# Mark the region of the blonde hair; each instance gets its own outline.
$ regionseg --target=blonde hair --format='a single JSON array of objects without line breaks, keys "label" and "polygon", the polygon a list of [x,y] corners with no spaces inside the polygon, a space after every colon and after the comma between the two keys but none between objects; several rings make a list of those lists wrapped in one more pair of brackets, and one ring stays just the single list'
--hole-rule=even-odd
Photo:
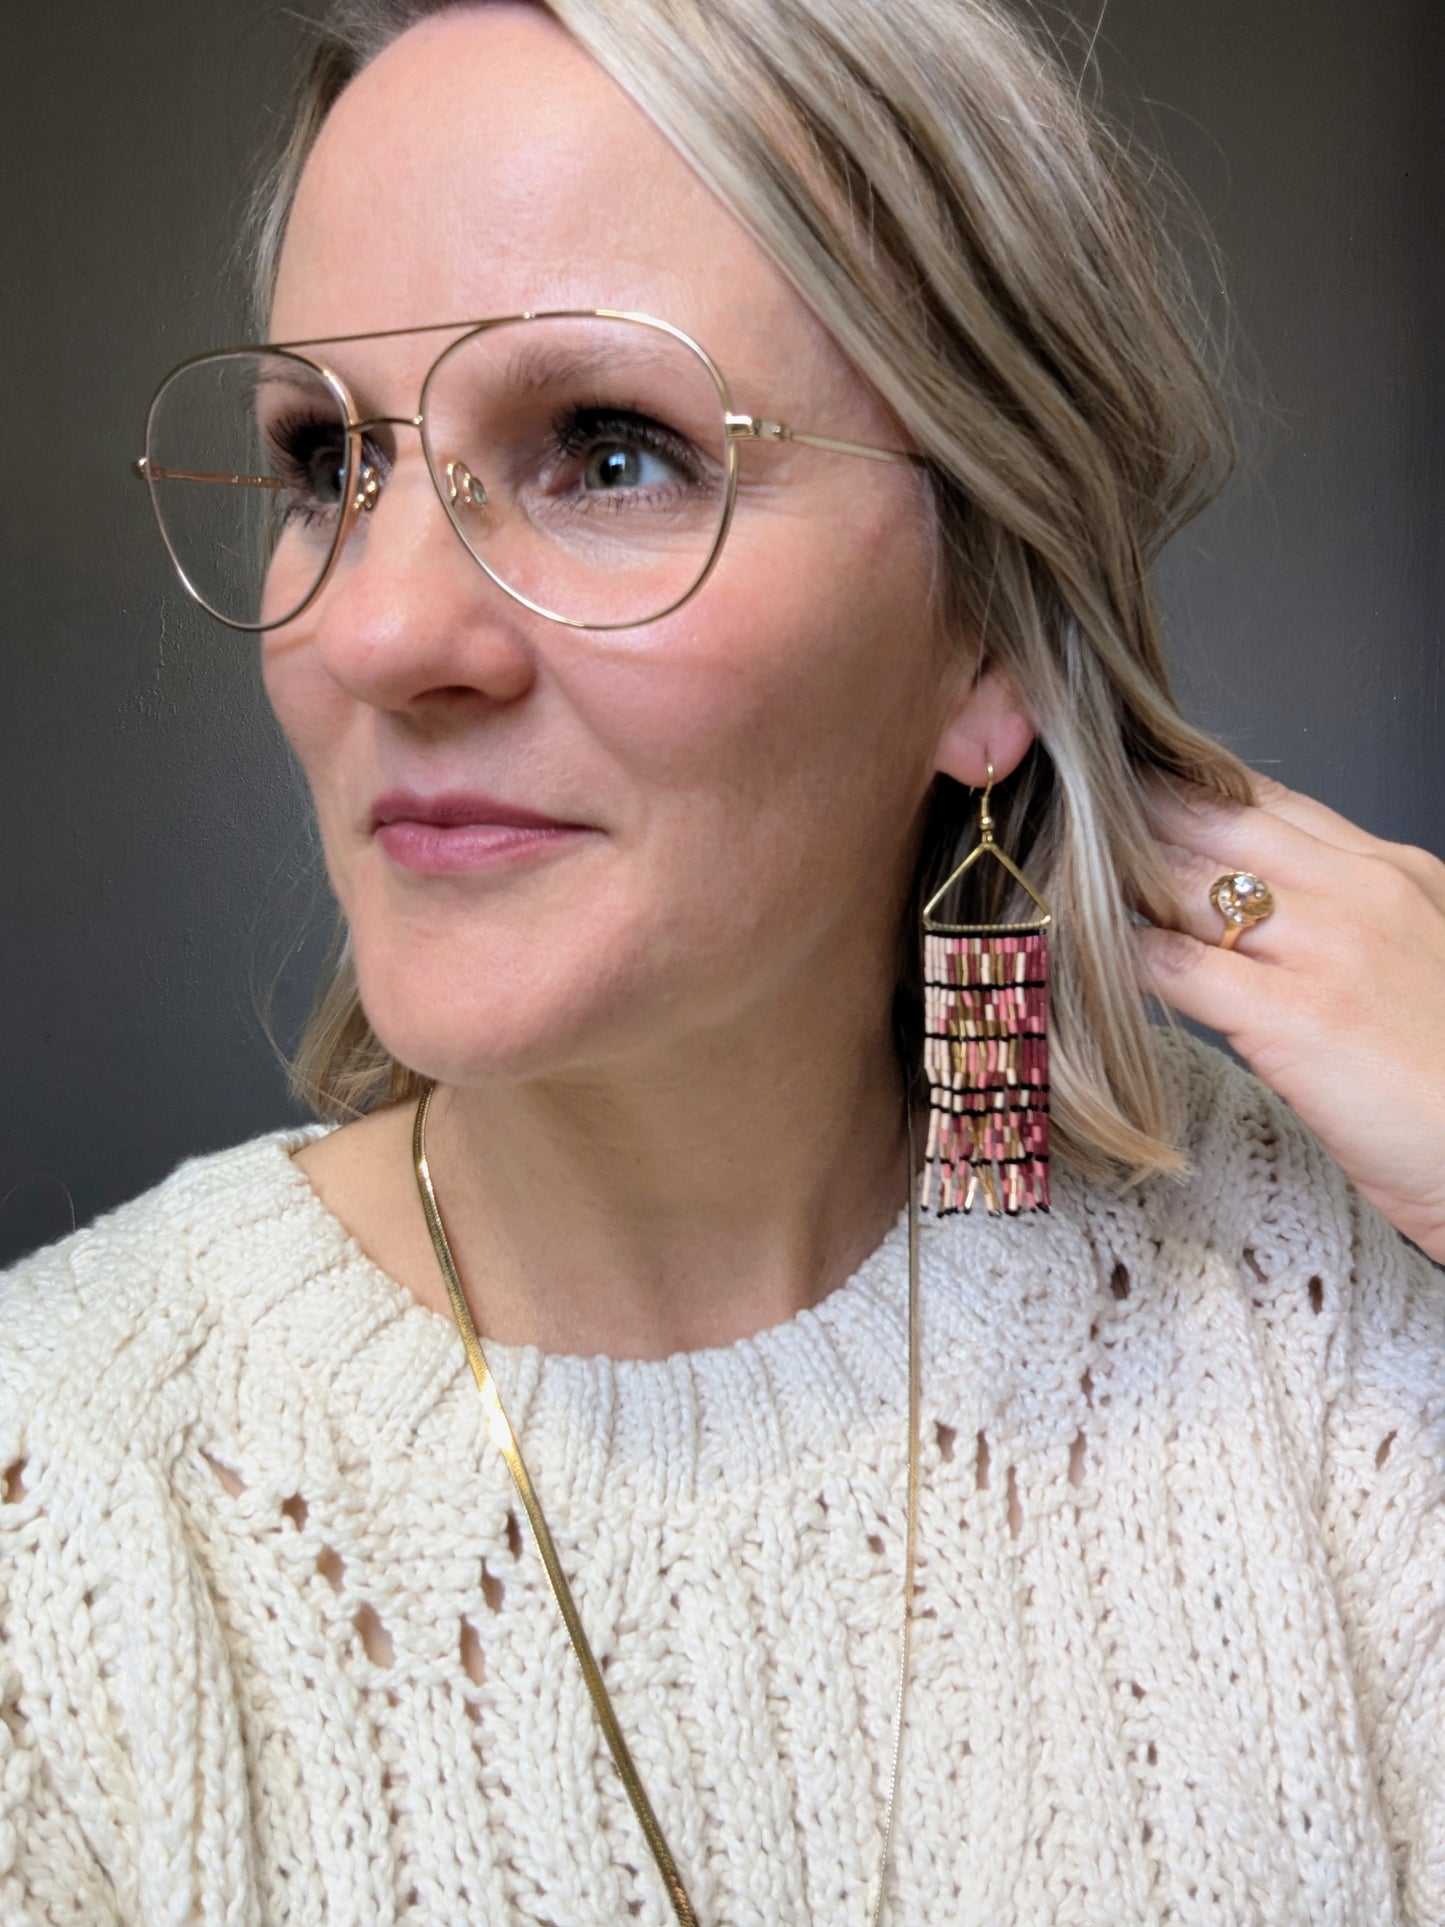
[{"label": "blonde hair", "polygon": [[[1141,785],[1152,770],[1187,778],[1238,802],[1254,800],[1245,766],[1185,720],[1172,693],[1148,571],[1166,542],[1223,485],[1234,446],[1200,311],[1151,178],[1076,85],[1053,47],[993,0],[549,0],[545,0],[549,11],[653,119],[765,249],[928,457],[937,508],[940,571],[959,645],[1009,672],[1037,724],[1037,742],[992,798],[998,837],[1054,909],[1050,1053],[1053,1147],[1090,1177],[1111,1182],[1186,1168],[1174,1142],[1179,1128],[1132,962],[1130,904],[1173,922],[1177,895],[1144,822]],[[323,23],[283,152],[256,202],[257,290],[265,305],[300,171],[328,110],[353,76],[403,30],[459,0],[339,0]],[[386,1052],[361,1010],[346,934],[341,929],[293,1067],[293,1087],[324,1117],[351,1114],[418,1091],[422,1080]],[[975,839],[977,798],[939,777],[900,946],[895,1014],[904,1063],[918,1067],[917,909]],[[974,867],[956,913],[971,922],[1029,914],[997,866]]]}]

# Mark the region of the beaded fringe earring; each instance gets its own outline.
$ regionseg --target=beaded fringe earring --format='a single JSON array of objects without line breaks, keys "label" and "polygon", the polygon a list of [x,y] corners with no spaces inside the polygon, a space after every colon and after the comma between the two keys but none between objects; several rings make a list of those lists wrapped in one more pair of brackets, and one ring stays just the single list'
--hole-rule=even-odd
[{"label": "beaded fringe earring", "polygon": [[[925,1041],[924,1064],[931,1094],[922,1204],[940,1216],[970,1211],[981,1194],[991,1216],[1049,1209],[1048,1174],[1049,1094],[1047,1028],[1049,907],[995,841],[989,803],[994,776],[991,762],[980,811],[979,842],[923,908]],[[1003,866],[1039,908],[1039,918],[1023,924],[951,925],[934,917],[940,902],[985,854]]]}]

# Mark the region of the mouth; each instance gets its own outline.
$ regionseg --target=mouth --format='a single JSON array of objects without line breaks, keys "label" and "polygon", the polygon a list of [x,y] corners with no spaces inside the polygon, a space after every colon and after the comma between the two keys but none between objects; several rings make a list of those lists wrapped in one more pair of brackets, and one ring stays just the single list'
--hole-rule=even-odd
[{"label": "mouth", "polygon": [[396,790],[378,798],[371,811],[371,834],[389,858],[401,867],[418,874],[439,875],[515,866],[575,846],[581,838],[598,833],[593,825],[570,821],[481,793],[446,792],[428,795]]}]

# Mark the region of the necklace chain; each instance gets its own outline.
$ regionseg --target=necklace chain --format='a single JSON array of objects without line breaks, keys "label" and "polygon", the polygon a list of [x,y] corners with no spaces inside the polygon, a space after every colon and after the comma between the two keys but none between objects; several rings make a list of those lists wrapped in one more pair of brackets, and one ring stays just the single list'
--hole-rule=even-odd
[{"label": "necklace chain", "polygon": [[[489,1433],[503,1456],[523,1506],[536,1547],[616,1769],[653,1858],[680,1927],[698,1927],[697,1916],[639,1774],[588,1639],[532,1481],[475,1328],[440,1213],[426,1153],[426,1120],[435,1086],[427,1086],[416,1106],[412,1145],[414,1169],[425,1220],[463,1345],[481,1397]],[[910,1659],[919,1483],[919,1418],[920,1390],[918,1212],[912,1110],[908,1109],[909,1181],[908,1214],[908,1416],[907,1487],[901,1648],[879,1867],[870,1927],[882,1921],[901,1755]]]}]

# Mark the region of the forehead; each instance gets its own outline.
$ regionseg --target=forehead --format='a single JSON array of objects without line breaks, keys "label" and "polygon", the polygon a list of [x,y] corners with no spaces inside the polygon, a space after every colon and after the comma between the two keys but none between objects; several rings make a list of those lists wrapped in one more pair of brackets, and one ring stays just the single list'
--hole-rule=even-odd
[{"label": "forehead", "polygon": [[641,309],[684,328],[741,375],[803,354],[821,375],[838,352],[778,271],[645,114],[543,10],[529,6],[489,5],[452,8],[408,30],[359,75],[332,109],[305,168],[282,253],[270,335],[292,340],[553,307],[591,306]]}]

